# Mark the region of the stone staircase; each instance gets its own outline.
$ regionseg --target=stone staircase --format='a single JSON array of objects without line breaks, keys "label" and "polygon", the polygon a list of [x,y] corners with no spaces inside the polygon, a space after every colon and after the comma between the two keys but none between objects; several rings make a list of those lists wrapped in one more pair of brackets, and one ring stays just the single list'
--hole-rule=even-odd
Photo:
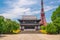
[{"label": "stone staircase", "polygon": [[25,30],[20,32],[20,33],[25,34],[30,34],[33,33],[31,34],[39,33],[40,33],[40,32],[33,29],[27,29]]}]

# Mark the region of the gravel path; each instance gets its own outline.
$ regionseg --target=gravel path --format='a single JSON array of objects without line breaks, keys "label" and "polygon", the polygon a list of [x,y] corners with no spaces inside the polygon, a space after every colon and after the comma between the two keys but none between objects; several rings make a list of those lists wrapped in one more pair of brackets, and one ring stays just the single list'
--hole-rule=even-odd
[{"label": "gravel path", "polygon": [[53,35],[41,34],[35,33],[37,34],[31,34],[27,33],[29,34],[5,34],[1,36],[3,37],[0,37],[0,40],[60,40],[60,35]]}]

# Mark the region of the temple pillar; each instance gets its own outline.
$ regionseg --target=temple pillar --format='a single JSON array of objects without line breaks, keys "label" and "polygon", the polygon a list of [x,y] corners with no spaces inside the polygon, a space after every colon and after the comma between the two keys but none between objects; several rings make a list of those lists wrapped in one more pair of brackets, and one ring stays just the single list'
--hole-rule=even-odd
[{"label": "temple pillar", "polygon": [[36,32],[38,29],[38,27],[36,25],[35,28]]},{"label": "temple pillar", "polygon": [[40,26],[38,26],[38,30],[40,30]]},{"label": "temple pillar", "polygon": [[35,30],[38,31],[36,30],[40,30],[40,26],[35,26]]},{"label": "temple pillar", "polygon": [[24,31],[24,26],[21,26],[21,30]]}]

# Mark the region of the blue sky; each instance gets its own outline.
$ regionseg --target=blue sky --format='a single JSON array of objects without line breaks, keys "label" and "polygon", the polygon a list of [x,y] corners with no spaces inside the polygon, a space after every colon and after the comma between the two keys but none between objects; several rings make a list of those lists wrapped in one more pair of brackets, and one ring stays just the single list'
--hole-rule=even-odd
[{"label": "blue sky", "polygon": [[[21,19],[21,16],[24,15],[33,15],[37,16],[38,20],[40,17],[40,15],[41,11],[40,13],[41,9],[41,0],[0,0],[0,15],[5,17],[6,18],[14,20]],[[52,13],[60,4],[60,0],[44,0],[44,9],[46,17],[46,21],[49,22],[51,22],[51,17]]]}]

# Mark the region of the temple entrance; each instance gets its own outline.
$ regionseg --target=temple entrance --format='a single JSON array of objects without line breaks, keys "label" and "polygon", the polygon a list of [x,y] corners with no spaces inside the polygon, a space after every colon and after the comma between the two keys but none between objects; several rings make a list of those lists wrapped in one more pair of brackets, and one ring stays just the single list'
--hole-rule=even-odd
[{"label": "temple entrance", "polygon": [[33,26],[25,26],[24,29],[35,29],[35,27]]},{"label": "temple entrance", "polygon": [[24,29],[24,31],[35,31],[35,29],[36,31],[35,26],[25,26]]},{"label": "temple entrance", "polygon": [[35,31],[40,30],[40,26],[32,26],[28,25],[30,26],[21,26],[21,30],[24,31],[24,30],[28,31],[32,30],[30,31]]}]

